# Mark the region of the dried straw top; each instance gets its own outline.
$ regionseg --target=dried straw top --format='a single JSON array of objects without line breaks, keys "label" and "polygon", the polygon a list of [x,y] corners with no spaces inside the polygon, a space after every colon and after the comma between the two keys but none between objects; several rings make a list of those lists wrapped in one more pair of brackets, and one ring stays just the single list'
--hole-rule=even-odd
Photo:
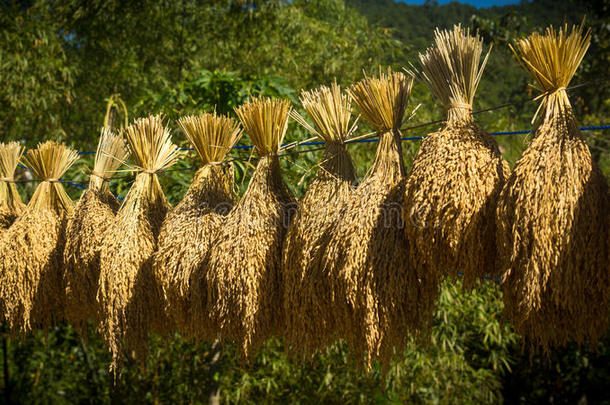
[{"label": "dried straw top", "polygon": [[235,111],[252,142],[258,154],[263,156],[277,153],[282,142],[287,129],[289,113],[291,109],[289,101],[261,97],[254,99],[250,102],[236,108]]},{"label": "dried straw top", "polygon": [[121,134],[114,133],[111,129],[104,127],[101,132],[94,163],[94,168],[90,177],[90,182],[89,187],[93,189],[99,190],[104,182],[113,176],[120,165],[124,163],[129,154],[126,142]]},{"label": "dried straw top", "polygon": [[39,145],[37,149],[29,150],[23,158],[24,163],[41,181],[57,182],[70,167],[75,163],[78,158],[78,154],[63,144],[58,144],[52,141],[48,141]]},{"label": "dried straw top", "polygon": [[520,39],[515,42],[515,47],[510,46],[517,59],[536,81],[542,93],[543,101],[536,112],[534,119],[535,120],[541,108],[545,109],[545,119],[557,113],[564,112],[571,107],[565,89],[569,84],[584,56],[590,44],[590,29],[583,33],[584,25],[574,26],[569,34],[567,23],[556,32],[552,26],[548,27],[544,34],[534,33],[524,39]]},{"label": "dried straw top", "polygon": [[11,142],[7,144],[0,143],[0,207],[4,206],[14,212],[21,208],[23,205],[16,191],[14,184],[10,184],[14,179],[14,172],[23,153],[24,149],[18,142]]},{"label": "dried straw top", "polygon": [[472,36],[469,29],[464,29],[459,25],[455,25],[452,30],[435,30],[434,45],[428,48],[424,54],[418,54],[422,71],[418,71],[418,76],[447,109],[454,108],[462,108],[469,111],[473,103],[474,97],[491,50],[487,53],[481,64],[480,62],[483,49],[483,39],[477,34]]},{"label": "dried straw top", "polygon": [[326,86],[322,86],[318,89],[309,91],[303,91],[300,98],[301,103],[315,124],[312,126],[296,111],[291,112],[291,117],[311,133],[328,143],[343,143],[352,136],[357,128],[356,124],[357,119],[352,122],[352,106],[348,95],[341,92],[341,88],[337,83],[333,83],[330,88]]},{"label": "dried straw top", "polygon": [[351,96],[359,107],[366,119],[375,127],[378,132],[383,132],[399,128],[404,120],[405,112],[413,83],[413,77],[410,73],[406,75],[401,72],[392,72],[391,68],[388,68],[387,74],[381,72],[378,78],[366,76],[365,78],[352,86],[348,91]]},{"label": "dried straw top", "polygon": [[7,144],[0,143],[0,180],[9,181],[13,180],[14,173],[21,157],[24,151],[24,147],[23,147],[17,142],[11,142]]},{"label": "dried straw top", "polygon": [[194,148],[196,152],[204,164],[208,164],[221,162],[230,150],[237,142],[241,138],[242,132],[237,120],[223,115],[218,116],[215,111],[214,113],[205,113],[199,116],[188,116],[179,119],[178,125]]},{"label": "dried straw top", "polygon": [[[47,208],[55,210],[58,212],[70,212],[73,207],[73,203],[66,193],[59,181],[60,177],[78,160],[78,154],[63,144],[58,144],[52,141],[48,141],[39,145],[37,149],[29,150],[22,159],[24,164],[33,172],[36,177],[43,181],[37,188],[28,205],[35,209]],[[50,190],[43,189],[44,184],[50,184]]]},{"label": "dried straw top", "polygon": [[129,145],[136,168],[141,171],[146,173],[153,174],[176,163],[178,156],[178,148],[172,143],[169,129],[165,128],[161,116],[157,115],[138,119],[124,131]]}]

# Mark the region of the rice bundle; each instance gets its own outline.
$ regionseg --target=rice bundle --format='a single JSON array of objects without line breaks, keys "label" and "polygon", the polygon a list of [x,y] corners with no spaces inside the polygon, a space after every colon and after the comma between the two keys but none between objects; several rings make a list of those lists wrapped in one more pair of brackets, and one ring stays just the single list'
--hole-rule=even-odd
[{"label": "rice bundle", "polygon": [[0,242],[0,302],[2,313],[12,332],[24,333],[36,327],[45,329],[52,325],[63,316],[62,256],[65,240],[65,227],[66,219],[73,209],[73,203],[58,180],[78,158],[77,154],[65,146],[50,141],[39,145],[37,149],[31,150],[23,157],[23,161],[41,182],[38,186],[23,213],[10,228],[3,233]]},{"label": "rice bundle", "polygon": [[[325,141],[325,153],[316,178],[311,183],[299,204],[298,211],[289,228],[284,243],[282,264],[284,296],[283,300],[286,325],[285,335],[287,345],[292,351],[310,355],[315,349],[323,346],[327,338],[332,335],[332,325],[328,324],[326,314],[327,308],[322,308],[316,297],[321,294],[328,294],[328,286],[323,280],[315,278],[311,268],[312,259],[321,247],[322,237],[332,224],[339,209],[348,199],[351,194],[355,180],[354,168],[345,143],[357,128],[352,120],[352,107],[348,96],[341,93],[340,87],[335,83],[330,88],[323,86],[318,90],[302,93],[301,102],[313,121],[315,128],[309,125],[296,111],[292,116],[310,132]],[[320,289],[326,289],[326,293],[320,293]]]},{"label": "rice bundle", "polygon": [[530,37],[516,41],[513,51],[523,66],[534,78],[541,90],[541,103],[534,118],[535,126],[534,137],[518,162],[500,194],[497,208],[498,228],[497,232],[505,310],[516,330],[532,348],[540,348],[545,351],[552,346],[562,345],[571,340],[581,343],[586,341],[595,342],[606,330],[610,284],[606,251],[609,230],[606,221],[608,186],[601,172],[592,159],[589,149],[580,135],[566,91],[567,87],[590,45],[590,32],[583,33],[583,27],[574,27],[569,34],[567,24],[557,32],[551,26],[544,34],[534,33]]},{"label": "rice bundle", "polygon": [[489,55],[480,63],[484,41],[477,35],[472,36],[458,25],[449,31],[435,31],[435,45],[427,49],[426,53],[419,55],[421,66],[420,78],[448,111],[446,125],[439,131],[428,135],[423,141],[414,161],[406,187],[404,211],[405,228],[409,244],[410,265],[438,279],[448,276],[457,276],[459,270],[463,272],[465,285],[470,286],[482,276],[493,272],[497,255],[495,245],[495,206],[499,192],[509,173],[508,165],[501,155],[496,141],[486,132],[476,124],[472,114],[473,99]]},{"label": "rice bundle", "polygon": [[259,161],[245,193],[227,217],[210,251],[207,273],[207,307],[212,323],[220,333],[221,340],[235,340],[241,347],[242,353],[246,359],[250,352],[268,338],[282,322],[282,311],[280,287],[280,273],[282,241],[290,220],[290,211],[293,207],[294,201],[281,176],[278,151],[287,128],[290,107],[288,101],[259,98],[236,109],[236,113],[250,138],[259,157]]},{"label": "rice bundle", "polygon": [[404,193],[405,170],[402,159],[402,152],[399,129],[403,121],[413,81],[413,77],[388,70],[387,74],[381,73],[379,78],[367,77],[349,89],[349,93],[360,108],[365,119],[374,126],[380,139],[374,164],[365,178],[346,203],[330,228],[314,261],[312,278],[326,280],[330,286],[330,293],[317,296],[321,310],[326,312],[331,319],[330,323],[339,334],[328,338],[342,337],[350,344],[357,360],[362,353],[366,355],[365,366],[370,367],[373,360],[378,357],[386,364],[391,356],[393,343],[402,348],[406,344],[408,332],[417,331],[423,318],[427,312],[426,303],[420,296],[421,283],[415,270],[407,268],[407,247],[401,212]]},{"label": "rice bundle", "polygon": [[86,331],[86,324],[89,319],[97,316],[97,306],[96,295],[98,287],[100,268],[100,248],[107,230],[113,221],[119,206],[118,201],[109,190],[108,182],[129,153],[124,138],[120,135],[113,133],[110,129],[102,128],[94,163],[94,167],[90,176],[88,189],[84,192],[77,203],[74,211],[68,220],[66,231],[66,245],[64,251],[64,283],[66,287],[66,318],[82,331]]},{"label": "rice bundle", "polygon": [[193,296],[193,311],[197,310],[195,322],[191,322],[190,276],[200,280],[205,278],[205,269],[204,260],[225,216],[233,206],[234,201],[232,193],[232,171],[220,164],[241,136],[241,131],[236,120],[223,116],[207,113],[197,117],[191,116],[179,119],[179,126],[193,146],[203,165],[196,173],[190,187],[182,201],[168,213],[160,232],[158,250],[153,259],[153,270],[158,283],[161,287],[164,298],[166,312],[183,334],[192,334],[191,323],[199,336],[207,336],[207,315],[204,311],[206,289],[198,289]]},{"label": "rice bundle", "polygon": [[137,119],[125,132],[137,173],[135,180],[116,216],[115,220],[107,231],[100,249],[100,275],[97,299],[100,306],[100,328],[112,354],[111,369],[115,371],[122,360],[122,340],[140,361],[146,353],[146,342],[148,330],[164,330],[167,324],[162,308],[162,301],[155,284],[151,266],[152,256],[156,248],[158,234],[169,207],[158,180],[157,173],[175,163],[178,154],[177,149],[172,143],[169,130],[164,127],[160,115]]},{"label": "rice bundle", "polygon": [[14,182],[14,173],[24,149],[18,142],[11,142],[7,144],[0,143],[0,236],[5,229],[9,228],[12,224],[22,213],[25,206],[21,200]]}]

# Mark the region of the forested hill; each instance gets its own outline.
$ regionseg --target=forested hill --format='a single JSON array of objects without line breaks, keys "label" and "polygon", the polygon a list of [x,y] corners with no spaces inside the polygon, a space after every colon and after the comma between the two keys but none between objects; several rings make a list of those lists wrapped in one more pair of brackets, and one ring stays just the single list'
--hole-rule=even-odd
[{"label": "forested hill", "polygon": [[550,24],[573,23],[580,22],[585,14],[589,19],[596,19],[608,1],[601,0],[588,2],[575,0],[543,0],[525,1],[517,5],[498,6],[479,9],[473,6],[456,2],[440,5],[435,1],[429,1],[423,5],[412,5],[392,0],[348,0],[345,2],[355,8],[368,18],[370,22],[394,29],[398,38],[416,48],[426,46],[430,39],[435,28],[447,28],[457,23],[469,24],[476,18],[496,20],[499,29],[504,25],[511,29],[518,30],[526,30]]}]

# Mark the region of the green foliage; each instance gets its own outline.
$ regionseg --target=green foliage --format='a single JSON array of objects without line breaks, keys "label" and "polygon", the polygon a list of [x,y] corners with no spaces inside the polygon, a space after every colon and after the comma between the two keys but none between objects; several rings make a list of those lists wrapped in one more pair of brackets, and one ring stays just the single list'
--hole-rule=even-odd
[{"label": "green foliage", "polygon": [[189,78],[179,83],[179,87],[160,94],[153,92],[140,103],[147,105],[148,110],[158,110],[168,114],[169,118],[175,120],[178,116],[186,114],[196,114],[202,111],[210,111],[215,110],[219,113],[234,115],[233,109],[253,97],[260,96],[287,98],[296,103],[296,91],[281,77],[272,76],[254,77],[242,77],[236,72],[200,70],[189,74]]},{"label": "green foliage", "polygon": [[127,364],[115,384],[107,369],[109,356],[99,337],[93,333],[85,343],[69,325],[54,329],[46,336],[30,335],[22,342],[9,341],[7,355],[0,358],[0,363],[8,360],[10,396],[13,401],[24,403],[82,403],[94,398],[96,403],[196,403],[206,403],[215,379],[219,380],[222,401],[232,403],[309,403],[313,401],[328,403],[456,403],[493,403],[499,400],[501,383],[511,361],[510,350],[517,338],[500,319],[501,304],[498,299],[499,289],[492,284],[483,284],[480,290],[465,294],[459,285],[446,284],[439,299],[439,305],[429,342],[412,342],[409,350],[396,356],[385,377],[377,365],[370,373],[354,368],[347,347],[338,343],[306,363],[288,358],[279,340],[270,340],[249,365],[244,366],[237,359],[234,346],[225,347],[216,373],[211,361],[214,354],[210,343],[192,344],[176,335],[170,339],[152,338],[150,352],[145,365]]},{"label": "green foliage", "polygon": [[0,8],[0,43],[0,70],[1,74],[0,99],[0,139],[65,139],[66,135],[61,125],[61,116],[65,107],[73,102],[73,87],[76,68],[66,64],[68,58],[65,48],[65,38],[58,34],[59,26],[48,16],[40,16],[35,9],[23,15],[16,16],[6,12],[6,7],[2,4]]},{"label": "green foliage", "polygon": [[[0,16],[2,38],[7,45],[0,50],[3,85],[0,91],[0,106],[5,113],[0,120],[0,130],[4,139],[25,139],[30,146],[40,139],[58,134],[82,148],[93,148],[108,96],[119,93],[126,103],[132,117],[146,114],[157,108],[171,116],[184,107],[207,108],[216,104],[228,109],[249,93],[243,93],[229,103],[223,100],[234,88],[247,89],[248,83],[230,84],[231,79],[243,82],[251,81],[251,94],[261,93],[283,95],[285,88],[307,88],[336,79],[345,85],[359,77],[362,69],[390,62],[400,51],[400,45],[386,29],[371,27],[363,17],[339,0],[261,1],[250,7],[234,1],[197,2],[181,1],[160,3],[152,0],[110,1],[93,1],[65,0],[59,1],[37,0],[30,3],[3,2]],[[214,94],[197,94],[201,87],[219,92]],[[205,80],[218,80],[229,88],[219,87]]]}]

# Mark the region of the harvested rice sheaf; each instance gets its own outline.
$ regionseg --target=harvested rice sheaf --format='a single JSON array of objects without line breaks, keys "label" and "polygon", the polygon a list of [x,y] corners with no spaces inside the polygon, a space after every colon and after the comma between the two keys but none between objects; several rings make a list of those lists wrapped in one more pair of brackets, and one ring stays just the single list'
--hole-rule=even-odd
[{"label": "harvested rice sheaf", "polygon": [[302,93],[301,102],[314,123],[313,127],[294,111],[293,117],[311,133],[325,141],[325,152],[316,177],[308,187],[307,191],[299,204],[297,213],[288,230],[284,243],[282,268],[286,330],[284,334],[288,349],[297,354],[309,355],[329,342],[328,338],[334,334],[333,327],[327,314],[328,308],[321,307],[318,295],[329,295],[329,286],[326,280],[315,278],[311,268],[312,259],[320,248],[323,236],[333,223],[338,212],[351,195],[355,181],[354,167],[345,143],[354,132],[356,128],[352,115],[351,103],[347,95],[343,94],[336,83],[329,88],[324,86],[317,90]]},{"label": "harvested rice sheaf", "polygon": [[14,181],[14,172],[23,153],[24,149],[18,142],[11,142],[7,144],[0,143],[0,234],[12,225],[15,220],[20,216],[23,211],[25,206],[21,200]]},{"label": "harvested rice sheaf", "polygon": [[167,326],[167,320],[164,313],[162,300],[158,293],[152,270],[152,257],[157,245],[157,238],[163,221],[170,207],[164,195],[158,180],[157,173],[175,163],[178,154],[177,149],[172,143],[169,130],[164,127],[160,116],[151,116],[137,120],[124,131],[128,142],[137,173],[134,182],[116,216],[115,220],[107,231],[100,249],[100,275],[97,299],[100,306],[100,328],[112,354],[111,370],[116,371],[123,358],[123,341],[128,351],[132,352],[139,361],[143,360],[147,350],[147,338],[149,330],[164,331]]},{"label": "harvested rice sheaf", "polygon": [[514,52],[525,69],[533,76],[541,90],[541,104],[534,118],[535,126],[534,137],[516,165],[500,195],[497,208],[498,226],[497,234],[505,311],[516,330],[531,347],[546,351],[553,346],[563,345],[572,340],[579,343],[596,341],[606,331],[610,285],[607,258],[608,227],[605,221],[608,197],[608,186],[578,130],[566,89],[583,58],[590,43],[590,32],[583,32],[583,26],[574,27],[569,34],[565,25],[557,32],[551,27],[543,34],[535,33],[527,38],[516,41]]},{"label": "harvested rice sheaf", "polygon": [[108,183],[120,165],[124,162],[128,155],[128,150],[124,138],[120,135],[113,133],[109,128],[103,128],[101,132],[94,163],[94,167],[90,175],[89,186],[77,203],[73,213],[69,216],[66,232],[66,243],[64,251],[64,272],[63,276],[66,289],[66,319],[83,332],[86,331],[86,324],[88,320],[97,318],[98,309],[96,295],[98,287],[100,270],[100,249],[107,230],[114,220],[119,204],[118,200],[114,197],[109,188]]},{"label": "harvested rice sheaf", "polygon": [[374,165],[343,208],[325,236],[324,247],[319,250],[312,266],[314,273],[311,277],[329,282],[330,292],[317,297],[321,310],[328,312],[337,337],[344,338],[352,348],[357,364],[361,364],[360,356],[364,355],[366,367],[370,367],[373,361],[379,359],[386,366],[396,345],[398,351],[406,345],[409,333],[418,331],[431,305],[423,290],[424,284],[415,270],[408,267],[406,239],[401,215],[404,193],[405,169],[403,164],[399,129],[402,124],[413,81],[413,77],[389,71],[378,78],[368,77],[348,90],[367,121],[375,127],[380,138]]},{"label": "harvested rice sheaf", "polygon": [[214,338],[215,332],[209,329],[205,310],[206,288],[198,288],[191,297],[190,279],[205,280],[205,259],[212,243],[225,217],[234,205],[232,189],[233,175],[230,164],[221,165],[226,155],[242,135],[236,119],[206,113],[196,117],[191,116],[179,119],[179,126],[193,146],[203,164],[195,175],[191,185],[182,201],[169,212],[160,231],[158,249],[153,258],[153,271],[163,294],[166,313],[182,334]]},{"label": "harvested rice sheaf", "polygon": [[409,244],[409,257],[412,266],[439,279],[448,276],[457,276],[459,270],[464,273],[464,285],[472,286],[480,277],[494,272],[497,255],[495,244],[495,208],[498,195],[509,173],[508,165],[501,155],[496,141],[486,132],[476,124],[472,114],[474,96],[489,54],[480,62],[484,43],[478,35],[472,36],[458,25],[451,30],[435,31],[435,44],[419,56],[421,67],[420,78],[448,111],[446,124],[440,131],[430,134],[424,139],[416,156],[406,186],[404,213],[405,228]]},{"label": "harvested rice sheaf", "polygon": [[13,333],[25,333],[34,328],[47,329],[63,317],[64,291],[62,280],[62,257],[65,240],[65,227],[67,216],[73,211],[73,202],[68,196],[59,180],[78,158],[77,153],[64,146],[49,141],[27,152],[22,161],[41,182],[22,214],[10,228],[3,233],[0,242],[0,303],[3,316]]},{"label": "harvested rice sheaf", "polygon": [[278,150],[286,131],[290,109],[289,102],[263,98],[259,98],[237,108],[236,112],[259,157],[257,166],[244,195],[228,215],[210,251],[207,273],[207,308],[213,326],[217,328],[223,341],[235,341],[240,347],[245,358],[266,339],[271,336],[282,323],[282,307],[280,287],[280,272],[282,243],[295,203],[281,176]]}]

